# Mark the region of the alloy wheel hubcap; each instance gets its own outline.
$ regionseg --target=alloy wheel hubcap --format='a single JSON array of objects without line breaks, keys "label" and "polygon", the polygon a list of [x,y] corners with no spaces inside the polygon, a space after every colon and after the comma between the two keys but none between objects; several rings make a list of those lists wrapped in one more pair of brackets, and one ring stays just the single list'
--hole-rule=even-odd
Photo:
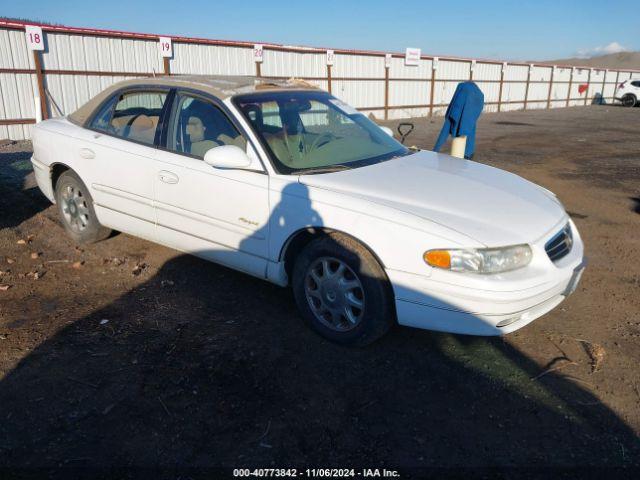
[{"label": "alloy wheel hubcap", "polygon": [[77,232],[81,232],[87,228],[89,221],[89,210],[85,198],[80,190],[73,186],[69,185],[62,191],[62,209],[64,218],[71,229]]},{"label": "alloy wheel hubcap", "polygon": [[322,257],[315,260],[308,269],[305,279],[305,292],[308,303],[315,317],[324,325],[333,330],[342,332],[353,329],[362,321],[365,305],[364,289],[359,278],[345,262],[333,257]]}]

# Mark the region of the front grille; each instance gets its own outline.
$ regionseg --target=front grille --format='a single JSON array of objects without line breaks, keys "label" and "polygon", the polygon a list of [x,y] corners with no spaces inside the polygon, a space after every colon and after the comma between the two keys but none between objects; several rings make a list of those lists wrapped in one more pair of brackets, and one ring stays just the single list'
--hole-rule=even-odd
[{"label": "front grille", "polygon": [[566,256],[571,250],[573,243],[573,238],[570,224],[569,223],[559,232],[550,239],[545,245],[545,249],[550,259],[555,262]]}]

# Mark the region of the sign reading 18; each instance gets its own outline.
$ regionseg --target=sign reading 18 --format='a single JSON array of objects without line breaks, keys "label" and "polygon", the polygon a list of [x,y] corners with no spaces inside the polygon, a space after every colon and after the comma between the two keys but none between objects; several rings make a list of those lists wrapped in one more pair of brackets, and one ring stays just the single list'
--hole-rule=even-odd
[{"label": "sign reading 18", "polygon": [[30,25],[26,25],[25,28],[26,40],[27,46],[29,50],[44,50],[44,39],[41,27],[37,26]]}]

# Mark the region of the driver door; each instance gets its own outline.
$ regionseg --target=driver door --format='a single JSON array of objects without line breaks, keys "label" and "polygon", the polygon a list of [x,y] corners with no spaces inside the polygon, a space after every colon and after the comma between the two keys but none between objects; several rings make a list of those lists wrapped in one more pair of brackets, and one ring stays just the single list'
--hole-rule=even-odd
[{"label": "driver door", "polygon": [[214,168],[202,160],[207,150],[223,145],[234,145],[255,155],[253,149],[220,106],[207,97],[179,92],[176,96],[170,117],[165,148],[157,152],[155,177],[157,232],[159,241],[170,246],[262,278],[266,278],[269,210],[268,193],[268,176],[265,171],[223,169]]}]

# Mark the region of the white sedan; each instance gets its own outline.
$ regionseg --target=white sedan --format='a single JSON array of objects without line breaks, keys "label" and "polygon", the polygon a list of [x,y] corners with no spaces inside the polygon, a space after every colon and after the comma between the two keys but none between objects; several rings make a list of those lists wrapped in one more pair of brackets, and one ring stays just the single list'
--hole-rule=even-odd
[{"label": "white sedan", "polygon": [[575,290],[584,267],[583,245],[578,231],[554,193],[510,173],[478,163],[428,151],[411,151],[353,108],[327,93],[297,81],[273,82],[251,77],[165,77],[116,83],[69,116],[40,122],[33,130],[33,165],[40,189],[58,208],[67,233],[77,242],[93,242],[106,238],[114,228],[227,266],[283,286],[291,285],[302,316],[319,334],[339,343],[363,345],[381,337],[394,324],[472,335],[498,335],[512,332],[551,310]]}]

